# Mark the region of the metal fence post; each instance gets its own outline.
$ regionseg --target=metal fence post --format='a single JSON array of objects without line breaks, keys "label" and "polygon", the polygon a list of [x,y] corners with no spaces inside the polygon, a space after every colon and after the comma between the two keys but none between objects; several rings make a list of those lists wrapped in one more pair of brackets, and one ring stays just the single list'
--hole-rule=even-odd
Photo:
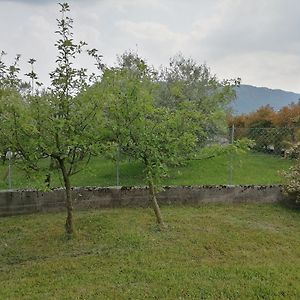
[{"label": "metal fence post", "polygon": [[118,144],[117,154],[116,161],[116,182],[117,188],[120,184],[120,169],[119,165],[120,157],[120,149]]},{"label": "metal fence post", "polygon": [[[233,184],[233,168],[234,170],[233,161],[234,161],[233,157],[233,153],[231,151],[229,154],[229,177],[228,184],[231,185]],[[235,130],[235,126],[234,123],[230,129],[230,144],[232,145],[234,144]]]},{"label": "metal fence post", "polygon": [[8,180],[9,190],[13,189],[12,188],[12,171],[11,160],[13,156],[13,153],[10,149],[6,154],[6,158],[7,158],[9,163],[8,164]]}]

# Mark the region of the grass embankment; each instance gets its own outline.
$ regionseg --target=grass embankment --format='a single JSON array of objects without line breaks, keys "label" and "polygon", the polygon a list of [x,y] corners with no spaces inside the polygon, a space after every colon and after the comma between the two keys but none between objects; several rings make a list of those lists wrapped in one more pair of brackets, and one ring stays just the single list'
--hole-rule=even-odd
[{"label": "grass embankment", "polygon": [[19,216],[0,219],[0,280],[1,284],[0,299],[178,299],[300,299],[300,217],[299,212],[288,210],[278,205],[266,204],[220,204],[197,207],[167,207],[162,209],[169,229],[160,232],[154,224],[153,212],[149,209],[122,209],[80,212],[76,213],[77,236],[68,241],[63,234],[64,214],[43,214],[27,216]]},{"label": "grass embankment", "polygon": [[[233,169],[232,167],[232,183],[229,179],[229,169],[231,158],[227,155],[204,160],[193,160],[188,162],[186,166],[172,169],[171,173],[171,177],[165,179],[163,183],[166,185],[190,185],[213,184],[276,184],[282,182],[278,172],[283,169],[287,169],[291,164],[291,162],[280,157],[264,154],[249,154],[232,156]],[[116,185],[116,166],[112,161],[101,158],[94,158],[88,167],[82,172],[76,175],[72,179],[73,186],[112,186]],[[142,164],[135,162],[122,162],[120,165],[120,185],[127,186],[140,185],[144,185],[142,169]],[[20,188],[35,187],[34,182],[26,178],[25,174],[15,168],[13,171],[13,188]],[[7,183],[4,178],[7,170],[7,166],[0,166],[0,189],[7,189]],[[53,187],[62,186],[57,175],[52,182]]]}]

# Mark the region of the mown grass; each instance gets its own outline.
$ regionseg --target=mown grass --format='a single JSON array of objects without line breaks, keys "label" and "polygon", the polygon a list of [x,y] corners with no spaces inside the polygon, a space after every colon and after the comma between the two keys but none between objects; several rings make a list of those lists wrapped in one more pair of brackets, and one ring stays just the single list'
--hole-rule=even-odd
[{"label": "mown grass", "polygon": [[[291,162],[280,157],[266,154],[248,153],[249,154],[237,155],[231,157],[227,155],[203,160],[193,160],[188,162],[186,166],[172,169],[169,178],[165,178],[163,184],[168,185],[190,185],[213,184],[277,184],[281,182],[281,178],[278,171],[289,168]],[[71,182],[75,186],[112,186],[116,185],[116,166],[114,162],[103,158],[94,158],[87,168],[73,177]],[[144,185],[143,176],[143,168],[140,163],[125,161],[120,163],[120,185],[127,186]],[[35,183],[32,179],[28,179],[24,173],[15,168],[13,169],[13,188],[22,188],[35,187]],[[0,189],[7,189],[7,181],[5,177],[7,166],[0,166]],[[52,187],[62,186],[62,184],[57,175],[52,178]],[[231,164],[232,166],[232,180],[230,180],[230,174],[229,169]]]},{"label": "mown grass", "polygon": [[63,232],[64,214],[44,214],[0,218],[0,278],[1,284],[0,299],[300,299],[300,212],[289,210],[278,205],[268,204],[216,204],[197,207],[166,207],[162,210],[169,228],[161,232],[154,224],[153,212],[149,209],[123,209],[77,212],[75,221],[77,233],[74,239],[66,239]]}]

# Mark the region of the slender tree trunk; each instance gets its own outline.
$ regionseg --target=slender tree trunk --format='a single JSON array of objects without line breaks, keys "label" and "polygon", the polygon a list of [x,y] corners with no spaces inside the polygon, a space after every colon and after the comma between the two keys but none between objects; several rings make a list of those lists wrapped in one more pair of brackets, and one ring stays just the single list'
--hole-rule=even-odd
[{"label": "slender tree trunk", "polygon": [[49,174],[47,174],[45,178],[45,183],[48,189],[49,187],[50,189],[51,181],[51,175]]},{"label": "slender tree trunk", "polygon": [[70,235],[74,233],[73,218],[73,210],[71,194],[71,189],[70,178],[68,174],[66,169],[64,160],[62,159],[59,160],[59,165],[62,172],[65,187],[66,197],[66,201],[67,217],[65,225],[66,233]]},{"label": "slender tree trunk", "polygon": [[162,217],[161,211],[157,201],[155,189],[152,181],[149,181],[149,191],[152,204],[156,217],[157,223],[164,228],[165,227],[166,227]]}]

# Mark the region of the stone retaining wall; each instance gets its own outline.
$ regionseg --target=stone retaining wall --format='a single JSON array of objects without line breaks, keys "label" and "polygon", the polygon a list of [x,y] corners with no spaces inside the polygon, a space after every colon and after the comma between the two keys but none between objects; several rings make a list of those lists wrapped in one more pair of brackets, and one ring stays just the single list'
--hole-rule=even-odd
[{"label": "stone retaining wall", "polygon": [[[175,187],[164,187],[164,191],[160,192],[158,196],[159,203],[163,205],[178,204],[197,205],[201,203],[222,202],[259,202],[263,203],[270,202],[278,202],[284,199],[280,186],[177,186]],[[74,188],[72,192],[74,201],[74,206],[75,210],[80,209],[97,208],[134,207],[145,207],[149,206],[149,202],[148,189],[144,187],[128,187],[90,188]],[[56,189],[49,192],[44,192],[32,190],[24,190],[0,191],[0,216],[5,216],[41,212],[60,211],[65,209],[65,194],[63,189]]]}]

